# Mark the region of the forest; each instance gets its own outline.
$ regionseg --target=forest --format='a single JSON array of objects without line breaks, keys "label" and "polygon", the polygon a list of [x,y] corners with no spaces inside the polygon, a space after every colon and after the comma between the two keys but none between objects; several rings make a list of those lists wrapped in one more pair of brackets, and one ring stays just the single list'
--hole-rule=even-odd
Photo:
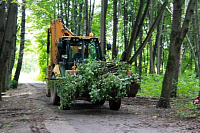
[{"label": "forest", "polygon": [[[46,75],[47,41],[47,30],[50,26],[51,20],[61,18],[67,28],[76,35],[81,36],[87,36],[92,32],[94,36],[100,38],[102,53],[106,56],[107,60],[117,60],[130,64],[132,72],[140,79],[141,89],[137,95],[148,97],[155,97],[160,98],[156,106],[166,108],[170,107],[170,99],[177,100],[178,98],[187,99],[183,104],[185,108],[192,109],[196,108],[192,105],[192,101],[199,94],[200,78],[200,24],[199,19],[200,15],[199,11],[200,5],[197,0],[99,0],[43,0],[39,1],[35,0],[6,0],[8,1],[0,0],[0,63],[2,70],[0,73],[0,100],[2,100],[1,93],[11,88],[16,88],[19,81],[20,73],[27,73],[36,80],[45,80]],[[111,51],[106,51],[106,44],[110,43],[112,47]],[[33,76],[38,72],[37,77]]]}]

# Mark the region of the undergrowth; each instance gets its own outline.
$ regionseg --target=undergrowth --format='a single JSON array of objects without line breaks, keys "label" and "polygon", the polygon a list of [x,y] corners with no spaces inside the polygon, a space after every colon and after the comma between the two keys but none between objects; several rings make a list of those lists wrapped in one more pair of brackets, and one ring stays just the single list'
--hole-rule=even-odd
[{"label": "undergrowth", "polygon": [[[172,98],[171,107],[176,109],[176,114],[173,114],[177,117],[200,117],[200,111],[196,109],[198,108],[192,104],[193,101],[196,97],[197,96],[200,89],[199,84],[199,80],[195,73],[193,72],[189,72],[189,71],[179,76],[178,88],[177,92],[177,96],[176,98]],[[141,89],[138,93],[137,95],[142,96],[149,97],[153,97],[160,98],[160,96],[162,88],[162,83],[164,75],[159,75],[154,74],[144,77],[142,77],[141,82]]]}]

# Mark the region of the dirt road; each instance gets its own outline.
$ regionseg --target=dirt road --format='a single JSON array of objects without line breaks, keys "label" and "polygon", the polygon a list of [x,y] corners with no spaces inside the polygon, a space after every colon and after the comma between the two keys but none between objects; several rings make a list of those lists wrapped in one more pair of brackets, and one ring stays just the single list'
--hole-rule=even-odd
[{"label": "dirt road", "polygon": [[45,96],[45,87],[46,85],[42,82],[36,82],[34,83],[28,83],[20,84],[17,90],[11,90],[7,92],[3,97],[3,101],[0,102],[0,133],[68,133],[150,133],[193,132],[200,132],[200,126],[194,118],[184,120],[180,118],[176,118],[172,116],[173,112],[173,109],[159,109],[155,108],[155,103],[158,99],[150,99],[138,97],[134,98],[125,98],[122,102],[122,108],[118,111],[113,111],[109,110],[108,103],[107,101],[103,106],[92,105],[91,103],[84,101],[77,101],[76,105],[72,106],[71,110],[59,110],[57,106],[51,105],[50,98]]}]

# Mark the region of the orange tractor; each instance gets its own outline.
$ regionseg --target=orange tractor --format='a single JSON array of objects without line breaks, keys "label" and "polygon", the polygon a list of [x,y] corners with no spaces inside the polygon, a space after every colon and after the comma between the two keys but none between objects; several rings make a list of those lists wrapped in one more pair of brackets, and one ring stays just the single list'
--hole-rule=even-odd
[{"label": "orange tractor", "polygon": [[[60,75],[64,77],[65,75],[71,73],[69,74],[73,75],[75,74],[77,70],[76,71],[77,64],[84,62],[84,59],[91,58],[97,60],[101,60],[105,61],[105,59],[102,54],[99,39],[98,37],[93,37],[92,33],[88,36],[77,36],[72,33],[69,29],[65,27],[61,19],[51,20],[51,25],[49,29],[48,28],[47,45],[47,86],[46,95],[51,97],[52,104],[56,105],[59,104],[60,100],[60,96],[57,95],[57,90],[56,86],[51,83],[55,81],[55,80],[59,80],[59,76],[57,75]],[[129,96],[135,96],[140,86],[139,85],[136,81],[133,81],[130,88],[127,92],[128,97]],[[121,104],[121,99],[119,100],[110,100],[109,103],[110,109],[114,110],[118,110],[120,108]],[[100,101],[99,100],[97,104],[102,104],[106,101],[104,100]],[[87,98],[84,99],[89,99],[87,94],[87,96],[82,96]],[[50,65],[49,62],[49,53],[50,55]],[[128,73],[131,74],[131,72]]]}]

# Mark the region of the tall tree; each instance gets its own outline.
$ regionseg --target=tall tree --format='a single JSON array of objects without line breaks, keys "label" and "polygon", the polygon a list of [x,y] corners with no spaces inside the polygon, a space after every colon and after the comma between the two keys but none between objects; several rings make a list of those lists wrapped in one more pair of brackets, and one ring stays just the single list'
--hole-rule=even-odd
[{"label": "tall tree", "polygon": [[90,7],[89,20],[89,26],[88,31],[89,29],[88,33],[90,33],[92,28],[93,20],[94,12],[95,4],[95,0],[93,0],[93,4],[91,4],[91,0],[90,1]]},{"label": "tall tree", "polygon": [[20,38],[21,36],[20,47],[18,60],[17,67],[15,73],[14,78],[13,80],[15,81],[13,87],[13,88],[17,88],[18,84],[19,77],[21,69],[23,58],[24,50],[25,34],[25,15],[26,17],[25,10],[25,5],[26,1],[25,0],[21,0],[23,1],[22,10],[22,14],[21,29],[21,33]]},{"label": "tall tree", "polygon": [[180,0],[174,0],[173,3],[173,15],[172,28],[171,32],[170,45],[168,59],[167,66],[162,86],[162,90],[160,98],[157,104],[157,107],[162,107],[166,108],[170,107],[170,102],[169,102],[171,94],[173,82],[174,83],[178,81],[173,77],[177,77],[176,76],[179,66],[180,54],[180,50],[183,40],[185,37],[188,30],[189,21],[194,11],[194,7],[196,3],[196,0],[191,0],[189,3],[185,17],[182,27],[181,26],[181,17],[182,1]]},{"label": "tall tree", "polygon": [[[5,65],[10,58],[10,48],[11,50],[14,46],[14,43],[12,43],[14,38],[13,37],[13,32],[15,31],[16,27],[16,22],[17,22],[16,18],[18,6],[17,3],[16,3],[9,1],[7,3],[7,15],[3,19],[3,23],[5,24],[3,36],[2,41],[0,44],[0,67],[4,70]],[[0,100],[2,100],[1,93],[1,88],[3,76],[3,71],[0,71]],[[4,4],[1,8],[5,8]],[[5,22],[6,20],[6,24]]]},{"label": "tall tree", "polygon": [[128,7],[128,2],[125,1],[127,0],[124,0],[124,15],[123,13],[124,17],[124,40],[125,48],[123,49],[127,49],[128,45],[128,39],[127,35],[128,29],[128,9],[127,11]]},{"label": "tall tree", "polygon": [[78,35],[80,36],[82,24],[82,13],[83,9],[82,11],[83,7],[83,0],[81,0],[79,3],[79,15],[78,26],[79,24],[77,34]]},{"label": "tall tree", "polygon": [[[118,1],[120,2],[118,2],[119,4],[117,4],[117,0],[113,0],[113,40],[112,53],[112,57],[113,59],[117,57],[118,51],[118,47],[116,46],[117,42],[117,38],[118,28],[118,18],[120,17],[121,7],[121,0]],[[117,10],[117,5],[119,5],[118,8]]]},{"label": "tall tree", "polygon": [[117,33],[117,26],[118,22],[117,11],[117,0],[113,0],[113,38],[112,53],[112,58],[114,59],[117,55],[116,51],[116,47]]},{"label": "tall tree", "polygon": [[[151,74],[155,73],[154,67],[154,63],[153,52],[154,54],[153,47],[152,39],[151,37],[149,42],[150,46],[150,69],[149,73]],[[149,29],[152,27],[153,23],[153,5],[155,4],[154,1],[155,0],[151,0],[150,8],[149,15]]]},{"label": "tall tree", "polygon": [[161,33],[163,32],[163,28],[164,16],[164,12],[161,19],[159,22],[157,29],[156,41],[157,51],[157,74],[160,75],[160,69],[161,63],[162,49],[162,34]]},{"label": "tall tree", "polygon": [[105,55],[106,53],[105,49],[106,41],[106,18],[107,6],[108,0],[101,0],[101,12],[100,27],[100,40],[101,44],[102,54]]},{"label": "tall tree", "polygon": [[84,25],[85,33],[82,35],[89,35],[88,31],[89,32],[88,28],[89,28],[88,12],[88,0],[85,0],[85,4],[84,11],[85,12],[84,17]]},{"label": "tall tree", "polygon": [[78,26],[77,22],[78,18],[77,19],[78,14],[77,7],[77,0],[73,0],[72,4],[73,10],[74,19],[73,23],[74,21],[73,26],[74,24],[73,28],[74,26],[73,32],[74,30],[74,34],[77,34],[77,30]]},{"label": "tall tree", "polygon": [[[0,44],[2,44],[4,34],[5,30],[5,4],[6,2],[1,0],[0,3],[1,1],[0,6],[0,17],[1,15],[0,20]],[[0,45],[0,49],[1,51],[1,46],[3,45]]]}]

